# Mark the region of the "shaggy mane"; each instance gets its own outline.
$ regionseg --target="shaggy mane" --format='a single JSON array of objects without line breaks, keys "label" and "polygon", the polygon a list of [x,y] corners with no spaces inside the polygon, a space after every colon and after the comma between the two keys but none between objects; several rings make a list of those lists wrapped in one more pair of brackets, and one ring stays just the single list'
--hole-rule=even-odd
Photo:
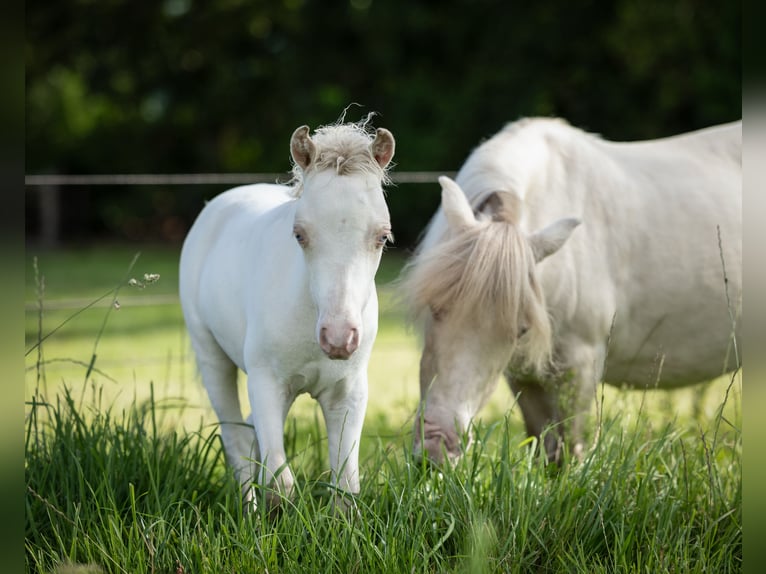
[{"label": "shaggy mane", "polygon": [[[358,122],[342,123],[345,112],[337,123],[317,128],[311,138],[316,148],[316,159],[307,169],[307,173],[333,169],[338,176],[355,175],[370,175],[380,180],[383,186],[392,183],[387,172],[392,164],[383,169],[371,154],[370,147],[376,134],[371,124],[374,113],[369,114]],[[301,167],[293,162],[291,184],[293,188],[293,193],[297,198],[302,193],[304,180],[307,174]]]},{"label": "shaggy mane", "polygon": [[400,286],[414,320],[430,313],[442,320],[459,325],[469,320],[496,331],[495,336],[509,342],[514,351],[512,361],[526,369],[543,370],[551,360],[551,327],[542,290],[535,271],[535,259],[527,240],[514,225],[508,222],[484,219],[470,228],[448,236],[430,249],[416,254],[405,268]]}]

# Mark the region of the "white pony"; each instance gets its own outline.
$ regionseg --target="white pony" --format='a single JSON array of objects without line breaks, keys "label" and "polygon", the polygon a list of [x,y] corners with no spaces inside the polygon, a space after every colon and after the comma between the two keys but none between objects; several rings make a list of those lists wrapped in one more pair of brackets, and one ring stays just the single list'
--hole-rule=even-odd
[{"label": "white pony", "polygon": [[[228,462],[235,468],[247,503],[255,507],[253,484],[274,485],[285,495],[290,493],[295,480],[287,464],[283,436],[285,418],[297,395],[307,392],[319,402],[326,422],[333,484],[353,493],[359,492],[358,450],[367,401],[367,366],[377,331],[378,306],[374,280],[384,246],[391,238],[391,224],[381,185],[388,182],[386,169],[394,154],[395,142],[391,132],[380,127],[372,137],[365,122],[320,127],[311,138],[307,125],[294,130],[290,143],[294,178],[291,186],[265,184],[237,187],[216,197],[205,206],[185,240],[180,258],[180,300],[201,377],[221,426],[221,433]],[[237,368],[245,372],[252,417],[244,422],[237,390]],[[279,496],[269,494],[270,504],[278,504]]]},{"label": "white pony", "polygon": [[402,279],[402,287],[415,315],[423,318],[424,346],[420,369],[421,402],[415,423],[414,452],[424,451],[434,461],[461,456],[460,437],[492,391],[502,371],[520,405],[528,434],[542,439],[549,459],[559,460],[563,440],[577,455],[582,452],[583,422],[602,379],[619,386],[671,388],[714,378],[734,368],[741,294],[741,121],[651,142],[611,143],[555,119],[525,119],[511,124],[473,151],[453,181],[442,176],[442,204]]}]

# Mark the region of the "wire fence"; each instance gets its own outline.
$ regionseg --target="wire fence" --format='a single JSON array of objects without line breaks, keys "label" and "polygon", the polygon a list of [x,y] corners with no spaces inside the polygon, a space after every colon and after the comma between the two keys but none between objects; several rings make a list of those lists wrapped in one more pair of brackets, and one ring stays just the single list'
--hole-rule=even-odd
[{"label": "wire fence", "polygon": [[[29,187],[54,189],[61,186],[100,186],[123,185],[165,185],[169,186],[188,185],[228,185],[256,183],[288,182],[291,176],[288,172],[282,173],[233,173],[159,174],[84,174],[80,175],[52,174],[34,174],[25,176],[25,185]],[[446,171],[409,171],[407,172],[391,172],[390,178],[394,184],[435,184],[440,175],[454,176],[454,172]]]},{"label": "wire fence", "polygon": [[[238,185],[260,183],[288,182],[291,177],[290,173],[253,172],[255,173],[184,173],[162,174],[30,174],[25,176],[25,186],[40,192],[41,202],[39,206],[42,231],[42,242],[46,244],[55,243],[59,225],[59,192],[65,187],[116,186],[120,185],[141,186],[185,186],[208,185]],[[404,171],[391,173],[390,178],[394,184],[436,184],[440,175],[454,177],[455,173],[448,171]],[[177,294],[125,301],[130,305],[159,305],[178,304]],[[80,299],[63,299],[46,302],[46,307],[51,310],[80,308],[88,302]],[[28,313],[36,310],[36,303],[30,301],[25,306]],[[102,305],[109,305],[108,301]]]},{"label": "wire fence", "polygon": [[[46,299],[44,306],[44,310],[79,310],[85,307],[102,308],[108,307],[114,304],[111,298],[107,298],[94,304],[93,299],[83,298],[61,298],[59,299]],[[120,297],[119,304],[122,307],[148,307],[168,305],[174,305],[179,303],[179,298],[177,294],[163,294],[159,295],[152,295],[137,297]],[[25,312],[39,312],[39,301],[28,300],[25,304]]]}]

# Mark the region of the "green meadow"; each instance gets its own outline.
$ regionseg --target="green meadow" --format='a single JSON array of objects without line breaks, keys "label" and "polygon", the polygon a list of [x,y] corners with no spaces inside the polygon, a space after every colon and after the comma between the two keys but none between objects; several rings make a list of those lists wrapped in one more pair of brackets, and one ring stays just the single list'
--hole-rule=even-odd
[{"label": "green meadow", "polygon": [[[26,492],[25,559],[27,572],[171,572],[740,572],[742,549],[741,511],[741,374],[673,392],[631,392],[602,387],[592,416],[591,449],[582,461],[548,466],[531,447],[511,394],[501,383],[476,424],[477,442],[455,467],[433,468],[410,455],[412,419],[418,400],[419,342],[396,303],[393,282],[404,260],[404,254],[388,250],[378,275],[381,310],[380,328],[369,369],[369,404],[361,448],[363,487],[347,514],[334,510],[327,472],[326,437],[320,411],[308,397],[297,400],[285,427],[291,466],[299,483],[296,494],[275,518],[265,512],[243,513],[237,485],[224,463],[215,419],[195,370],[177,299],[177,247],[106,245],[27,254],[26,282]],[[160,279],[148,283],[144,274],[158,274]]]},{"label": "green meadow", "polygon": [[[198,376],[189,345],[177,296],[179,248],[154,247],[147,249],[114,246],[28,255],[26,281],[26,349],[34,348],[39,337],[59,328],[26,356],[26,395],[28,400],[36,392],[49,393],[68,385],[77,394],[87,393],[95,386],[104,400],[120,408],[148,398],[152,385],[155,399],[171,399],[182,408],[182,420],[197,424],[201,417],[210,422],[216,422]],[[417,336],[406,324],[403,313],[395,307],[393,289],[387,286],[398,274],[404,258],[388,252],[378,274],[381,317],[375,352],[370,365],[370,416],[384,415],[401,423],[413,414],[418,399],[417,365],[419,360]],[[314,410],[314,403],[307,397],[300,397],[293,409],[299,417]],[[156,282],[147,284],[143,281],[144,274],[160,275]],[[144,285],[129,285],[131,278]],[[246,400],[243,375],[242,400]]]}]

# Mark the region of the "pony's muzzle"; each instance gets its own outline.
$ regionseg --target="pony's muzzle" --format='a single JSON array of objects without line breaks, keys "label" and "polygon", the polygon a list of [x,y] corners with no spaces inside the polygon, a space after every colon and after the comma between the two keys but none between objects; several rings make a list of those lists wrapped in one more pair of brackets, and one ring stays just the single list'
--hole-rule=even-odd
[{"label": "pony's muzzle", "polygon": [[457,461],[463,454],[458,434],[454,429],[442,426],[426,419],[420,420],[419,414],[414,426],[413,441],[413,454],[416,459],[425,455],[429,462],[438,465],[446,461],[451,464]]},{"label": "pony's muzzle", "polygon": [[350,327],[334,330],[327,327],[321,327],[320,332],[319,342],[322,350],[330,359],[337,360],[347,360],[359,346],[359,333],[358,329],[354,327]]}]

